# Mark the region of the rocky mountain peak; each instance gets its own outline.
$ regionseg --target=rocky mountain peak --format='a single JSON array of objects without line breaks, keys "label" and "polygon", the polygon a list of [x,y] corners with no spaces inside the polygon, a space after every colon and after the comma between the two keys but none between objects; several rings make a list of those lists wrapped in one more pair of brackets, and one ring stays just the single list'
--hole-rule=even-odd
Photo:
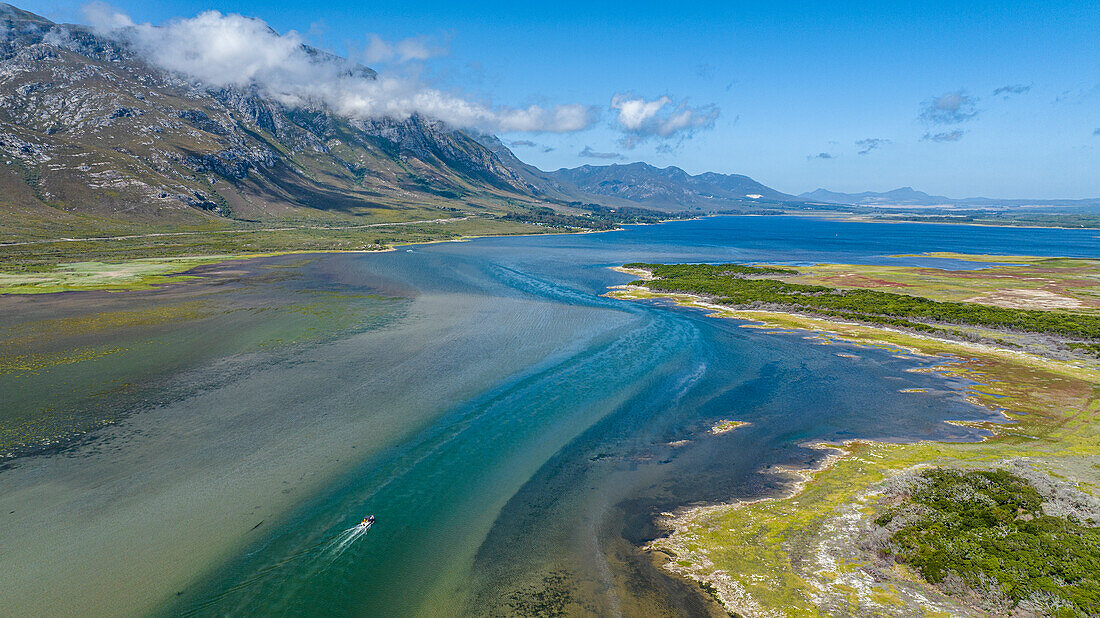
[{"label": "rocky mountain peak", "polygon": [[[341,117],[319,104],[287,105],[271,98],[256,86],[210,88],[192,79],[153,67],[121,39],[103,37],[82,26],[60,25],[9,5],[0,6],[0,164],[0,173],[33,179],[34,205],[94,215],[189,220],[208,215],[266,218],[276,210],[299,207],[346,212],[416,205],[421,194],[426,201],[503,192],[525,199],[527,186],[495,154],[464,133],[420,116],[358,120]],[[376,79],[374,70],[320,50],[308,49],[312,57],[337,64],[351,77]]]}]

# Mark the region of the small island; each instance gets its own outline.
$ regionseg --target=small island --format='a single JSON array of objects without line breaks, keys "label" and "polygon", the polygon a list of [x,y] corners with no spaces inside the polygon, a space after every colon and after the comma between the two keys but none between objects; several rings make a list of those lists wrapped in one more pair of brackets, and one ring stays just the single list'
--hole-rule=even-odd
[{"label": "small island", "polygon": [[719,435],[728,433],[739,427],[747,425],[749,424],[747,422],[732,420],[721,420],[712,425],[708,432],[712,435]]}]

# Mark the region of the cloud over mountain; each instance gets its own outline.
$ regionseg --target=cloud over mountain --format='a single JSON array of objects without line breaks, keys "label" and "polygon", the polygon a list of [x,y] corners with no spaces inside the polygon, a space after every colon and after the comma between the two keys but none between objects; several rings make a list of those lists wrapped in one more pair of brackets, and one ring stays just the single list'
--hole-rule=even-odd
[{"label": "cloud over mountain", "polygon": [[[288,106],[324,106],[339,114],[354,118],[407,118],[417,113],[457,127],[499,132],[575,132],[589,127],[598,115],[592,107],[578,104],[516,108],[479,103],[426,85],[412,78],[379,75],[350,61],[309,48],[297,32],[277,33],[262,20],[210,10],[191,18],[176,19],[159,26],[135,22],[128,16],[99,3],[87,6],[86,18],[99,33],[125,43],[155,66],[187,76],[210,88],[253,87]],[[395,59],[419,59],[431,54],[426,43],[406,40],[393,45],[381,41],[374,53],[389,54]]]}]

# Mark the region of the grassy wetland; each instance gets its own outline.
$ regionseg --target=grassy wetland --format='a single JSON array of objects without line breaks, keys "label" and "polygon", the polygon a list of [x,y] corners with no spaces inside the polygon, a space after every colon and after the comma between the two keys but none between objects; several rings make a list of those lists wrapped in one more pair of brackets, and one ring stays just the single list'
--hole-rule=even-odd
[{"label": "grassy wetland", "polygon": [[667,218],[682,218],[641,208],[608,209],[588,204],[587,208],[569,207],[560,212],[544,207],[511,207],[498,213],[471,213],[452,208],[425,208],[404,213],[404,218],[394,220],[392,215],[368,217],[366,224],[355,218],[277,219],[265,222],[234,222],[202,228],[128,228],[108,234],[97,228],[88,228],[86,235],[69,229],[65,237],[12,233],[0,239],[0,294],[31,294],[91,290],[138,290],[189,279],[184,273],[198,266],[249,258],[298,253],[386,251],[402,245],[465,240],[480,237],[617,230],[621,223],[655,223]]},{"label": "grassy wetland", "polygon": [[[970,380],[968,399],[1002,413],[1006,422],[967,422],[988,434],[978,443],[922,442],[899,444],[865,441],[813,444],[830,454],[817,469],[775,469],[794,483],[786,497],[684,509],[665,517],[672,534],[651,543],[651,549],[668,555],[668,569],[696,579],[731,611],[756,615],[814,615],[825,614],[960,615],[1022,611],[1061,616],[1093,615],[1099,610],[1095,572],[1086,567],[1100,552],[1096,540],[1100,484],[1100,367],[1088,348],[1069,344],[1096,342],[1079,332],[1068,336],[1056,326],[1044,331],[1035,324],[1089,324],[1095,311],[1096,260],[944,254],[939,257],[998,263],[991,268],[974,271],[830,264],[791,268],[667,267],[633,264],[623,269],[642,278],[609,294],[624,299],[665,299],[710,311],[712,316],[748,320],[748,328],[807,332],[811,342],[826,345],[842,343],[891,349],[897,354],[943,357],[934,371]],[[1071,559],[1014,564],[997,555],[997,545],[988,538],[977,544],[982,561],[962,560],[930,541],[920,546],[912,538],[935,539],[957,515],[932,515],[891,524],[894,516],[921,497],[920,475],[950,475],[954,469],[1010,472],[1025,481],[1013,499],[1028,503],[1008,523],[1045,522],[1058,531],[1041,548],[1035,538],[999,528],[997,543],[1020,542],[1016,555],[1042,555],[1037,547],[1084,559],[1085,570]],[[831,291],[786,288],[818,298],[866,289],[922,298],[977,306],[973,314],[958,312],[954,321],[933,322],[926,314],[889,316],[898,322],[883,323],[883,304],[841,316],[816,308],[776,302],[774,294],[757,302],[715,293],[750,278],[794,286],[827,286]],[[991,307],[1023,312],[1022,329],[995,328],[967,319]],[[1062,306],[1037,308],[1054,300]],[[971,537],[983,538],[970,526]]]},{"label": "grassy wetland", "polygon": [[537,234],[561,230],[519,222],[458,215],[453,218],[346,226],[299,226],[282,224],[278,226],[196,232],[144,233],[131,235],[25,241],[0,246],[4,256],[0,264],[0,294],[31,294],[88,290],[133,290],[185,280],[180,274],[199,266],[240,259],[295,253],[379,251],[405,244],[457,240],[487,235]]}]

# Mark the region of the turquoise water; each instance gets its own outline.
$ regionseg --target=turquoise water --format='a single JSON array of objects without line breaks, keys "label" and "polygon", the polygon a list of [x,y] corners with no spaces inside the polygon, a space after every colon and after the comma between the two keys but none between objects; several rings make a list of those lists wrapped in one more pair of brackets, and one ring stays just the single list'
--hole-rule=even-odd
[{"label": "turquoise water", "polygon": [[[387,274],[418,287],[467,291],[490,297],[530,299],[548,306],[538,323],[514,322],[489,314],[503,329],[520,328],[519,336],[562,327],[550,307],[577,307],[592,326],[583,347],[558,352],[456,405],[417,435],[367,459],[244,557],[219,572],[182,607],[201,613],[307,613],[315,609],[357,615],[504,613],[547,607],[604,613],[706,611],[679,596],[675,585],[640,567],[623,539],[639,544],[657,532],[650,524],[653,515],[685,504],[748,497],[773,491],[780,479],[765,472],[775,465],[811,465],[820,455],[799,445],[808,441],[860,437],[903,440],[974,438],[968,430],[940,422],[945,419],[988,418],[988,413],[965,404],[941,378],[904,371],[919,363],[878,350],[851,349],[859,359],[837,358],[838,347],[809,345],[800,335],[766,335],[694,312],[655,304],[632,304],[598,298],[607,286],[627,279],[602,267],[630,261],[892,261],[882,254],[938,250],[989,252],[1023,252],[1096,255],[1093,234],[952,227],[861,225],[802,220],[729,218],[635,228],[619,233],[567,237],[490,239],[470,243],[427,246],[394,255],[329,259],[328,270],[351,273],[359,268]],[[317,558],[306,549],[367,511],[378,515],[377,527],[336,561]],[[751,426],[723,437],[705,437],[705,428],[722,417],[751,421]],[[897,392],[906,388],[929,388],[934,394],[922,398]],[[475,363],[494,350],[477,350],[463,361]],[[946,265],[952,261],[910,260],[911,264]],[[293,554],[300,556],[279,569],[270,566]]]},{"label": "turquoise water", "polygon": [[[1096,231],[841,223],[802,218],[709,218],[602,234],[484,239],[414,247],[380,255],[329,254],[292,268],[293,278],[263,288],[273,298],[319,289],[378,298],[370,321],[255,361],[227,382],[211,382],[202,370],[178,375],[172,400],[134,415],[114,433],[121,453],[34,459],[0,475],[0,488],[32,493],[45,475],[77,479],[77,468],[115,470],[117,458],[135,450],[148,465],[116,471],[138,498],[174,494],[181,526],[194,524],[195,532],[154,545],[117,527],[127,550],[169,564],[208,548],[201,567],[184,568],[158,595],[157,611],[170,614],[397,615],[513,614],[553,612],[646,615],[714,614],[715,606],[684,583],[663,575],[637,547],[660,532],[652,524],[655,515],[685,505],[770,495],[786,481],[769,468],[812,465],[821,455],[805,443],[852,438],[968,440],[979,434],[943,420],[992,418],[992,413],[964,402],[960,383],[908,370],[937,363],[875,348],[816,344],[801,333],[769,334],[660,302],[638,303],[601,298],[607,287],[631,280],[606,268],[632,261],[730,261],[902,263],[971,267],[960,262],[886,256],[927,251],[1100,256]],[[335,552],[332,543],[369,513],[377,524]],[[722,418],[752,423],[726,435],[709,436],[705,429]],[[96,554],[89,551],[68,557],[73,565],[93,565]],[[116,505],[97,505],[95,513],[109,520]],[[42,572],[65,559],[43,556]],[[931,391],[923,396],[898,392],[914,387]],[[182,481],[163,470],[187,470]],[[129,578],[123,567],[108,582]]]}]

